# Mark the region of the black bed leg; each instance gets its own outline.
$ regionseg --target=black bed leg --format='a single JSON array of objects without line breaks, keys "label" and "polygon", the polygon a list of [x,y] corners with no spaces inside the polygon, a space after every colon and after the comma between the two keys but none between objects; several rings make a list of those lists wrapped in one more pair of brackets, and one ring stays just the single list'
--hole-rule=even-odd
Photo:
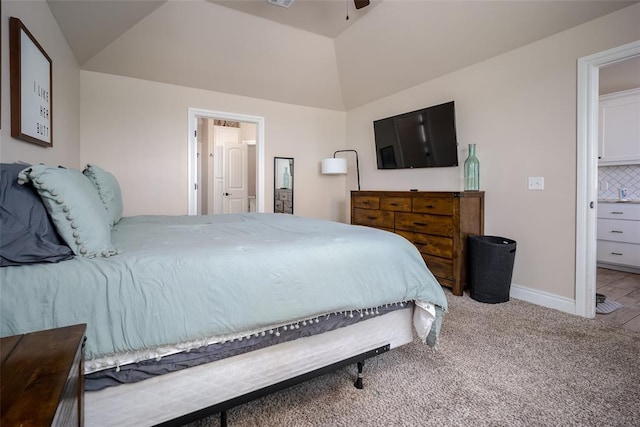
[{"label": "black bed leg", "polygon": [[227,413],[226,411],[222,411],[220,414],[220,423],[221,427],[227,427]]},{"label": "black bed leg", "polygon": [[363,375],[363,371],[364,361],[360,362],[357,362],[358,373],[357,374],[357,378],[354,384],[357,389],[363,389],[363,379],[362,381]]}]

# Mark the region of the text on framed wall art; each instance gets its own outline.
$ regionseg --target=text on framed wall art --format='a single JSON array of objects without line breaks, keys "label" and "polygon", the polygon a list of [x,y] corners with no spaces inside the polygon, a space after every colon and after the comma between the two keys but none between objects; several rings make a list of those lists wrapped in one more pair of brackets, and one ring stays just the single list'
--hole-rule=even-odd
[{"label": "text on framed wall art", "polygon": [[52,147],[53,143],[52,78],[52,61],[44,50],[18,18],[10,17],[10,69],[11,91],[11,136],[20,139],[47,147]]}]

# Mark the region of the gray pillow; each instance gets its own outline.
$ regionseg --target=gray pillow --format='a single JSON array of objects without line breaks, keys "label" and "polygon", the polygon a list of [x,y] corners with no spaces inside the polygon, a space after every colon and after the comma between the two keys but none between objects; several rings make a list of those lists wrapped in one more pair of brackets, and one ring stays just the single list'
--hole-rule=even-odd
[{"label": "gray pillow", "polygon": [[72,258],[74,254],[60,237],[45,208],[40,197],[31,185],[18,185],[18,173],[25,168],[25,164],[16,164],[2,163],[0,169],[0,267],[44,262],[56,262]]},{"label": "gray pillow", "polygon": [[19,182],[31,182],[38,192],[58,232],[75,254],[85,257],[92,257],[101,256],[106,257],[117,254],[111,243],[111,226],[102,202],[90,181],[79,170],[52,167],[45,165],[36,165],[27,168],[19,173]]}]

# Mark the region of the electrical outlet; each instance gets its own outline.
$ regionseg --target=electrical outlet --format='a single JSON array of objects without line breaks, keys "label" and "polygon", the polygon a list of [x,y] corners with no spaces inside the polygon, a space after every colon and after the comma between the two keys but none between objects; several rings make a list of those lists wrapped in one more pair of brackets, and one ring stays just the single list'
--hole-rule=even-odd
[{"label": "electrical outlet", "polygon": [[528,180],[528,189],[531,190],[544,190],[544,177],[529,177]]}]

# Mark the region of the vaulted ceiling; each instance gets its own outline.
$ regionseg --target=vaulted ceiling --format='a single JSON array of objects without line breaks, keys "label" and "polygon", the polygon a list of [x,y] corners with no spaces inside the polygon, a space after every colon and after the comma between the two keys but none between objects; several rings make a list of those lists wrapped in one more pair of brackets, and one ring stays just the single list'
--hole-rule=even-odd
[{"label": "vaulted ceiling", "polygon": [[348,110],[519,47],[628,6],[637,2],[612,0],[536,1],[474,1],[374,0],[365,9],[355,10],[352,0],[295,0],[288,9],[273,5],[262,0],[46,0],[82,69],[295,104],[339,110]]}]

